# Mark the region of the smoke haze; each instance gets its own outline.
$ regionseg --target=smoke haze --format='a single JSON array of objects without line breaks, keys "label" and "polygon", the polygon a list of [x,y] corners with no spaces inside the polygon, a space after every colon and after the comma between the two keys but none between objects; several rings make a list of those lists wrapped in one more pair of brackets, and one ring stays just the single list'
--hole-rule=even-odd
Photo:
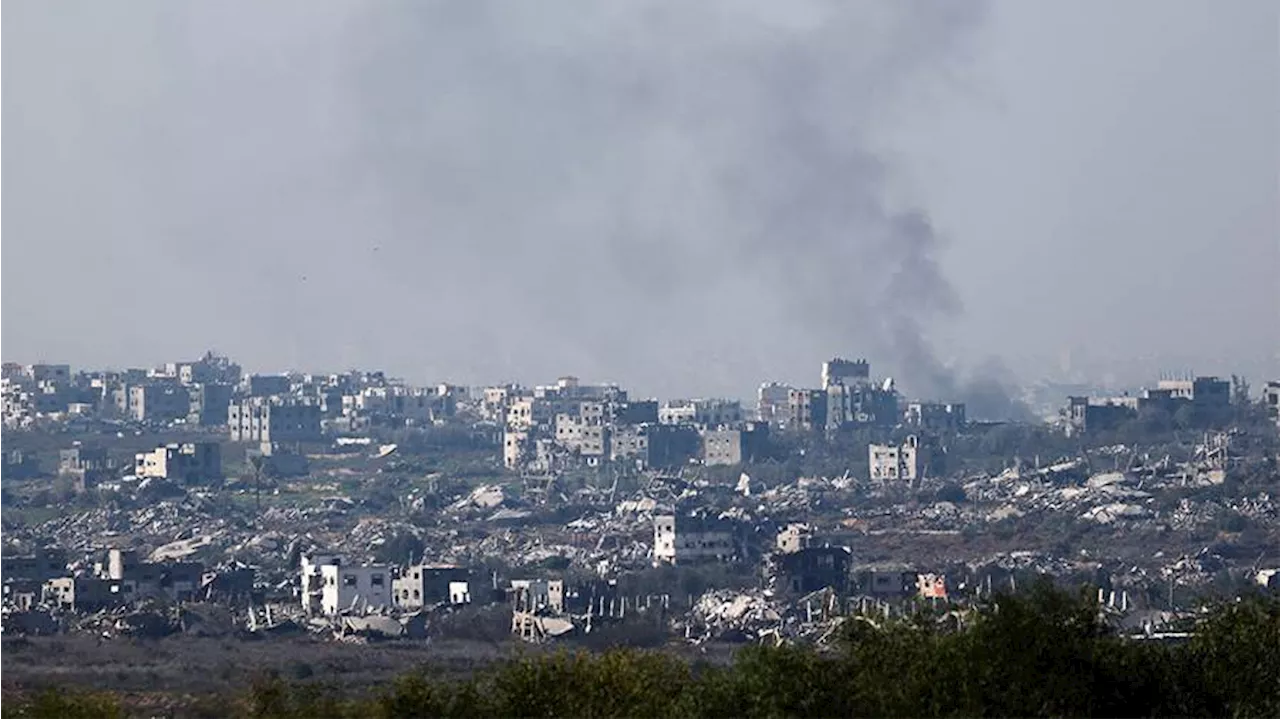
[{"label": "smoke haze", "polygon": [[[79,364],[137,365],[195,356],[211,345],[260,370],[380,367],[415,381],[546,381],[564,373],[622,383],[644,393],[749,396],[761,380],[816,384],[818,362],[833,355],[865,356],[911,396],[970,399],[975,417],[1016,412],[1005,388],[1010,374],[995,362],[962,376],[935,353],[933,331],[962,317],[962,301],[939,265],[947,244],[884,137],[886,129],[963,76],[987,7],[976,2],[725,2],[696,3],[276,2],[79,4],[5,3],[4,122],[12,140],[5,161],[5,358],[20,349]],[[61,299],[27,315],[28,269],[39,253],[22,246],[60,247],[77,306]]]}]

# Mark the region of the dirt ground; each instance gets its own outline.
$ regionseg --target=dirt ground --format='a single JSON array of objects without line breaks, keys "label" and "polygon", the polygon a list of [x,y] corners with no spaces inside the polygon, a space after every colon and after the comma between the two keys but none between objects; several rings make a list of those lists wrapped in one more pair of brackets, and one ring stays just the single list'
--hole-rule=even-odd
[{"label": "dirt ground", "polygon": [[[150,640],[122,638],[102,639],[87,635],[62,635],[50,637],[6,638],[1,641],[4,694],[25,693],[50,687],[113,691],[123,695],[177,697],[239,697],[255,678],[274,671],[284,679],[323,683],[350,695],[370,691],[411,670],[421,667],[441,676],[462,678],[497,661],[550,651],[583,649],[578,644],[530,645],[511,639],[498,642],[448,639],[389,641],[363,644],[347,643],[307,636],[254,639],[175,636]],[[693,659],[721,662],[730,660],[734,646],[706,648],[674,647],[670,650]]]}]

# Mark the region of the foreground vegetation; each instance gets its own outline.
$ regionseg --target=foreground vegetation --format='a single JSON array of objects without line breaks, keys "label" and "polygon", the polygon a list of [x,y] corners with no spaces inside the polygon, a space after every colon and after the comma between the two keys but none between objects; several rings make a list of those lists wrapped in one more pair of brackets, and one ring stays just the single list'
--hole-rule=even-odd
[{"label": "foreground vegetation", "polygon": [[[425,667],[368,696],[345,696],[325,686],[264,676],[242,696],[218,700],[209,697],[178,712],[195,715],[269,717],[552,716],[760,716],[1280,716],[1280,599],[1255,597],[1221,605],[1208,612],[1190,640],[1175,644],[1124,639],[1108,631],[1086,593],[1071,596],[1043,584],[1019,596],[1004,596],[964,618],[953,615],[923,615],[882,628],[860,620],[848,622],[833,651],[794,648],[752,647],[741,651],[732,666],[692,665],[665,653],[620,649],[598,654],[563,654],[505,662],[467,680],[440,679]],[[112,717],[132,714],[117,696],[49,691],[5,700],[4,717]]]}]

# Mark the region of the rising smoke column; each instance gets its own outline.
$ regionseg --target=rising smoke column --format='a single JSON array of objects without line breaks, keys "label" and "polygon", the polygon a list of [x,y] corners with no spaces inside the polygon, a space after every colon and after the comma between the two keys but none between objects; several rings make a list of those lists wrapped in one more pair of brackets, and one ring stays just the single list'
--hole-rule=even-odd
[{"label": "rising smoke column", "polygon": [[481,355],[492,352],[493,334],[534,349],[545,344],[597,372],[654,382],[703,370],[682,384],[741,390],[781,372],[804,378],[828,354],[857,352],[898,373],[910,393],[955,398],[964,385],[938,361],[925,336],[930,322],[959,312],[957,295],[937,265],[938,238],[924,208],[891,206],[886,194],[893,174],[875,144],[875,126],[897,110],[906,90],[946,67],[983,13],[975,3],[766,2],[549,4],[413,2],[381,5],[350,29],[360,60],[351,66],[369,165],[405,252],[431,265],[441,261],[481,268],[480,322],[456,331]]},{"label": "rising smoke column", "polygon": [[[418,381],[539,381],[566,372],[624,383],[642,393],[748,395],[765,378],[812,384],[820,361],[834,354],[865,354],[913,395],[947,397],[962,386],[937,359],[926,337],[933,324],[960,311],[954,292],[935,262],[939,244],[925,209],[890,197],[900,174],[877,136],[954,66],[982,12],[976,3],[846,2],[434,2],[139,4],[111,38],[148,76],[127,99],[94,107],[95,131],[110,137],[139,200],[128,209],[149,219],[147,256],[179,273],[204,272],[228,281],[207,311],[249,318],[222,347],[242,344],[298,366],[377,365]],[[210,254],[230,242],[241,249]]]}]

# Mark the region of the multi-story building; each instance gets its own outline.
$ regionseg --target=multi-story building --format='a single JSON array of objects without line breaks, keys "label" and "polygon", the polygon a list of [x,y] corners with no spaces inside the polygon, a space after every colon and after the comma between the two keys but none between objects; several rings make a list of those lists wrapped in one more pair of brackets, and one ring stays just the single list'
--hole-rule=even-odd
[{"label": "multi-story building", "polygon": [[451,604],[470,604],[469,572],[466,568],[454,565],[440,565],[422,564],[409,567],[405,572],[392,581],[393,599],[396,606],[405,609],[419,609],[425,606],[444,603]]},{"label": "multi-story building", "polygon": [[555,385],[535,387],[532,396],[539,399],[590,400],[609,402],[627,402],[627,393],[614,384],[592,385],[583,385],[577,377],[566,376],[558,379]]},{"label": "multi-story building", "polygon": [[40,475],[41,471],[37,457],[18,449],[11,449],[0,452],[0,477],[6,480],[15,480],[31,478]]},{"label": "multi-story building", "polygon": [[321,589],[320,606],[321,613],[332,616],[349,609],[371,609],[394,606],[391,591],[393,578],[391,567],[387,565],[362,565],[358,566],[327,564],[319,567]]},{"label": "multi-story building", "polygon": [[321,567],[329,565],[341,565],[345,563],[344,556],[337,554],[310,554],[301,556],[300,587],[300,597],[303,611],[309,616],[321,613],[321,602],[323,595],[323,579],[321,573]]},{"label": "multi-story building", "polygon": [[613,425],[634,425],[659,422],[659,404],[657,400],[630,400],[620,403],[612,403],[608,405]]},{"label": "multi-story building", "polygon": [[153,381],[145,384],[128,387],[128,411],[133,420],[139,422],[169,422],[187,417],[190,411],[191,399],[188,388],[171,381]]},{"label": "multi-story building", "polygon": [[692,563],[711,560],[726,561],[738,556],[739,552],[736,529],[732,522],[708,517],[664,515],[655,515],[654,523],[653,565]]},{"label": "multi-story building", "polygon": [[758,390],[757,399],[757,419],[772,425],[784,424],[788,417],[788,408],[790,393],[794,388],[774,382],[762,384]]},{"label": "multi-story building", "polygon": [[703,465],[708,466],[731,466],[755,461],[760,458],[767,447],[768,431],[768,424],[763,422],[747,423],[746,428],[730,429],[726,428],[705,430],[701,431]]},{"label": "multi-story building", "polygon": [[872,481],[913,481],[924,477],[924,459],[918,438],[914,435],[909,437],[900,445],[869,444],[870,477]]},{"label": "multi-story building", "polygon": [[870,382],[870,365],[865,359],[851,360],[835,358],[822,364],[821,375],[822,387],[826,389],[836,385],[850,385],[865,384]]},{"label": "multi-story building", "polygon": [[[239,365],[234,363],[228,357],[216,355],[212,352],[208,352],[199,361],[178,363],[171,366],[171,375],[184,385],[207,384],[218,384],[237,385],[241,380],[242,371]],[[170,366],[165,368],[170,371]]]},{"label": "multi-story building", "polygon": [[1225,407],[1230,403],[1231,391],[1231,381],[1209,376],[1200,376],[1190,379],[1163,379],[1158,381],[1156,389],[1170,392],[1174,399],[1188,400],[1198,407]]},{"label": "multi-story building", "polygon": [[1198,426],[1210,426],[1221,423],[1226,419],[1231,400],[1231,382],[1210,375],[1184,379],[1160,379],[1155,389],[1145,389],[1138,396],[1104,397],[1070,396],[1063,412],[1068,432],[1090,432],[1114,430],[1127,421],[1152,412],[1173,415],[1185,409],[1191,410],[1190,421]]},{"label": "multi-story building", "polygon": [[231,440],[237,442],[275,443],[288,442],[315,442],[322,438],[321,426],[322,412],[318,402],[309,398],[274,398],[252,397],[240,402],[228,405],[227,423]]},{"label": "multi-story building", "polygon": [[784,527],[778,534],[776,540],[776,548],[778,553],[789,553],[799,551],[812,545],[813,535],[812,529],[809,525],[802,523],[791,523]]},{"label": "multi-story building", "polygon": [[76,490],[83,492],[115,476],[117,469],[116,463],[110,458],[105,448],[77,447],[60,450],[59,475],[71,478],[75,483]]},{"label": "multi-story building", "polygon": [[488,387],[483,390],[480,408],[482,416],[487,419],[501,422],[506,420],[508,407],[513,400],[525,396],[532,396],[517,385],[506,385],[504,386]]},{"label": "multi-story building", "polygon": [[827,390],[801,389],[791,389],[788,394],[786,428],[796,431],[812,431],[824,428],[827,420]]},{"label": "multi-story building", "polygon": [[508,429],[503,434],[503,456],[504,466],[509,470],[518,470],[534,458],[535,448],[534,442],[529,432],[521,431],[513,431]]},{"label": "multi-story building", "polygon": [[24,385],[22,380],[5,377],[0,386],[0,396],[3,402],[3,423],[6,428],[17,429],[31,426],[36,420],[37,412],[35,404],[30,393]]},{"label": "multi-story building", "polygon": [[554,418],[554,408],[550,400],[529,397],[511,400],[506,411],[506,425],[509,429],[517,431],[527,431],[536,427],[548,425]]},{"label": "multi-story building", "polygon": [[303,555],[301,562],[300,587],[302,608],[307,615],[323,614],[331,616],[352,608],[367,609],[393,606],[392,588],[393,580],[392,568],[387,565],[348,565],[342,555],[334,554]]},{"label": "multi-story building", "polygon": [[565,607],[565,589],[563,580],[555,579],[517,579],[511,581],[508,593],[511,597],[514,605],[526,612],[533,612],[544,610],[557,614],[562,613]]},{"label": "multi-story building", "polygon": [[714,399],[694,399],[672,400],[659,410],[659,423],[664,424],[689,424],[706,428],[712,428],[739,423],[743,420],[741,403],[736,400],[712,398]]},{"label": "multi-story building", "polygon": [[21,555],[10,553],[0,557],[0,572],[5,582],[16,580],[29,580],[41,582],[67,574],[68,555],[65,549],[47,547],[38,549],[31,554]]},{"label": "multi-story building", "polygon": [[845,428],[870,426],[891,427],[897,424],[899,418],[897,393],[889,386],[876,386],[869,383],[845,384],[837,382],[826,387],[826,410],[825,427],[830,430],[837,430]]},{"label": "multi-story building", "polygon": [[608,459],[610,452],[610,431],[600,418],[589,416],[585,417],[560,414],[556,416],[555,429],[555,443],[563,448],[580,456],[590,465],[595,465]]},{"label": "multi-story building", "polygon": [[1280,380],[1267,381],[1263,389],[1263,395],[1262,400],[1269,417],[1275,421],[1278,427],[1280,427]]},{"label": "multi-story building", "polygon": [[292,386],[292,379],[287,375],[255,375],[248,376],[248,394],[253,397],[272,397],[290,394]]},{"label": "multi-story building", "polygon": [[108,580],[92,577],[58,577],[46,581],[43,588],[42,601],[68,610],[89,612],[119,605],[129,598],[124,592],[112,592],[113,583]]},{"label": "multi-story building", "polygon": [[207,484],[222,479],[220,446],[214,442],[195,442],[181,444],[173,443],[136,455],[134,472],[137,477],[148,477],[182,481],[189,484]]},{"label": "multi-story building", "polygon": [[680,466],[697,456],[700,446],[698,431],[689,425],[642,424],[640,425],[614,428],[610,437],[610,460],[616,462],[622,461],[635,462],[638,468],[669,467]]},{"label": "multi-story building", "polygon": [[851,578],[852,554],[849,548],[828,546],[821,547],[809,546],[790,552],[779,553],[773,557],[777,589],[784,593],[795,594],[806,594],[828,588],[834,589],[840,596],[847,592]]},{"label": "multi-story building", "polygon": [[31,364],[24,367],[24,374],[27,379],[36,384],[47,382],[58,384],[66,384],[70,382],[71,376],[70,366],[63,364]]},{"label": "multi-story building", "polygon": [[1114,397],[1096,398],[1080,396],[1068,397],[1068,404],[1065,412],[1067,425],[1071,430],[1079,432],[1092,432],[1113,430],[1138,415],[1139,397]]},{"label": "multi-story building", "polygon": [[140,562],[136,551],[113,548],[108,551],[106,566],[98,575],[113,584],[111,591],[130,600],[164,597],[173,601],[188,601],[194,598],[201,585],[204,574],[204,565],[198,562]]},{"label": "multi-story building", "polygon": [[229,416],[228,409],[234,397],[234,386],[230,384],[210,383],[193,383],[188,385],[190,399],[187,418],[187,423],[203,426],[219,426],[226,423]]},{"label": "multi-story building", "polygon": [[963,429],[966,423],[966,406],[962,403],[913,402],[908,404],[904,416],[904,422],[907,426],[926,431],[944,433],[952,433]]}]

